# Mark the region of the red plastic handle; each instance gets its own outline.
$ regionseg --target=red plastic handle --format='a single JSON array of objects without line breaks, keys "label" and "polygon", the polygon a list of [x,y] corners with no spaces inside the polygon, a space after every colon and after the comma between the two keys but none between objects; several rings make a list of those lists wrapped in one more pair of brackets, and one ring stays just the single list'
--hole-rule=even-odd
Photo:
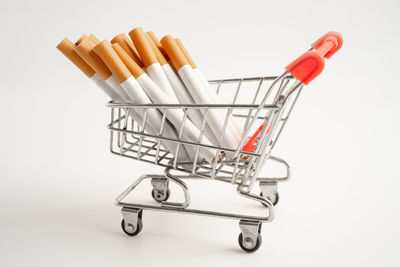
[{"label": "red plastic handle", "polygon": [[334,54],[341,48],[343,43],[343,39],[341,35],[337,32],[332,31],[327,33],[320,38],[311,45],[314,49],[320,52],[324,57],[328,59]]},{"label": "red plastic handle", "polygon": [[328,32],[311,45],[315,49],[308,51],[287,66],[286,70],[290,72],[295,78],[299,80],[306,85],[310,82],[321,73],[324,67],[324,57],[329,59],[332,55],[336,53],[342,46],[343,42],[343,38],[339,33],[335,32]]},{"label": "red plastic handle", "polygon": [[[328,59],[334,54],[342,47],[343,41],[342,37],[339,33],[331,31],[324,35],[311,45],[314,50],[309,50],[287,66],[286,70],[292,74],[295,78],[299,80],[306,85],[310,82],[321,73],[324,67],[325,62],[324,58]],[[246,143],[241,150],[248,152],[253,152],[256,146],[257,142],[257,138],[265,126],[265,121],[257,130],[254,134]],[[271,124],[267,130],[267,134],[271,128]]]}]

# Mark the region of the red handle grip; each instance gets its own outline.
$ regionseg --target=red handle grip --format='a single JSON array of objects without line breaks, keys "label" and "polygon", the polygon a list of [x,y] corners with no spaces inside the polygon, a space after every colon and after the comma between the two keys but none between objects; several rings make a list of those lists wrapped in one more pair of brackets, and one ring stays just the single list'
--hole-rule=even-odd
[{"label": "red handle grip", "polygon": [[328,59],[334,54],[341,48],[343,43],[343,39],[341,35],[337,32],[332,31],[327,33],[320,38],[311,45],[314,49],[320,52],[324,57]]},{"label": "red handle grip", "polygon": [[335,32],[328,32],[311,45],[314,50],[308,51],[302,55],[286,67],[286,70],[292,74],[295,78],[299,80],[306,85],[310,82],[321,73],[324,67],[324,57],[329,59],[332,55],[336,53],[342,46],[343,42],[343,38],[339,33]]}]

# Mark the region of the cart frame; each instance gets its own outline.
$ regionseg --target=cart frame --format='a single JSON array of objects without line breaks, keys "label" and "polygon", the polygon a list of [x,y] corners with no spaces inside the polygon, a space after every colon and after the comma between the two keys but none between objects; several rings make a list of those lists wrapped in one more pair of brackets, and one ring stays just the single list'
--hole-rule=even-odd
[{"label": "cart frame", "polygon": [[[308,83],[322,71],[324,57],[328,58],[342,46],[341,36],[333,32],[329,32],[312,45],[312,48],[287,67],[285,72],[278,76],[216,80],[208,81],[212,85],[217,85],[216,92],[220,92],[221,86],[228,84],[237,84],[231,104],[172,104],[168,105],[154,104],[123,104],[110,102],[107,106],[111,108],[111,122],[108,126],[110,133],[110,149],[111,153],[165,167],[164,175],[150,174],[141,176],[115,199],[115,205],[122,207],[123,218],[121,225],[124,232],[131,236],[137,235],[143,228],[142,216],[144,210],[160,211],[209,216],[239,220],[241,232],[238,239],[240,247],[247,252],[257,251],[261,244],[261,225],[274,219],[275,213],[274,209],[279,199],[277,188],[278,182],[288,180],[291,174],[289,164],[284,160],[271,154],[272,150],[277,142],[304,85]],[[191,201],[190,191],[184,179],[210,179],[233,184],[238,194],[244,197],[260,203],[265,206],[268,213],[259,216],[189,208]],[[226,110],[223,130],[217,146],[204,145],[201,141],[209,109],[219,109]],[[199,109],[205,114],[201,134],[196,142],[185,140],[182,129],[190,109]],[[221,146],[221,139],[231,116],[244,119],[243,134],[239,145],[235,149]],[[126,198],[139,184],[149,179],[153,188],[152,196],[158,203],[153,205],[127,202]],[[164,126],[167,122],[166,115],[169,109],[182,109],[184,113],[181,129],[177,129],[177,139],[166,138],[162,135]],[[178,150],[187,146],[195,146],[198,152],[192,162],[181,162],[171,153],[162,148],[162,142],[175,142],[178,146]],[[146,117],[148,109],[158,109],[163,115],[158,135],[146,133]],[[236,104],[242,84],[251,82],[258,84],[251,104]],[[261,169],[270,161],[283,165],[286,173],[281,177],[259,177]],[[258,135],[254,151],[246,151],[242,148],[259,122],[265,123]],[[184,202],[168,202],[170,181],[183,190]],[[215,157],[212,162],[198,162],[199,149],[215,149]],[[130,118],[130,109],[143,110],[144,118],[140,125]],[[264,94],[260,93],[263,83],[271,82]],[[254,193],[253,187],[257,182],[262,194]],[[310,69],[310,59],[316,63],[316,68]],[[175,171],[181,174],[171,174]],[[256,103],[261,96],[260,102]]]}]

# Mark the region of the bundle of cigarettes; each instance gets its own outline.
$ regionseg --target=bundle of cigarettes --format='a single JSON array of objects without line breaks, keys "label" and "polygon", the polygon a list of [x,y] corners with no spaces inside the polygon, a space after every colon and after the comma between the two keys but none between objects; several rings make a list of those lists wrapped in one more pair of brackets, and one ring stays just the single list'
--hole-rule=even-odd
[{"label": "bundle of cigarettes", "polygon": [[[220,104],[217,94],[211,89],[207,80],[200,71],[179,39],[175,39],[170,35],[165,36],[159,41],[153,32],[144,32],[142,28],[136,28],[129,32],[129,37],[124,34],[118,34],[109,42],[105,40],[100,41],[92,34],[88,36],[84,34],[75,44],[65,37],[56,47],[88,77],[115,103],[132,104]],[[176,140],[178,135],[178,130],[182,127],[187,141],[198,142],[198,137],[202,136],[200,143],[205,145],[237,148],[241,140],[243,130],[237,124],[232,116],[227,119],[226,129],[223,129],[225,120],[228,115],[217,109],[209,109],[205,120],[205,110],[199,109],[188,109],[187,119],[183,121],[184,113],[183,109],[169,109],[166,115],[168,122],[164,124],[163,136]],[[146,131],[154,136],[158,134],[164,110],[149,109],[146,118]],[[184,145],[183,152],[179,152],[177,156],[179,160],[194,160],[197,149],[191,145]],[[211,162],[215,156],[215,151],[204,147],[199,152],[200,159]],[[139,110],[131,109],[130,116],[140,124],[143,120],[143,115]],[[165,149],[174,154],[178,145],[174,142],[161,142]]]}]

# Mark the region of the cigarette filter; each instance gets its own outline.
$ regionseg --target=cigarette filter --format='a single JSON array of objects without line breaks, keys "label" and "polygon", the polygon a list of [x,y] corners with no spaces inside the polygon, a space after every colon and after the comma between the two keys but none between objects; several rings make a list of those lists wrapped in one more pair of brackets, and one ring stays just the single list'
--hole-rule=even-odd
[{"label": "cigarette filter", "polygon": [[[127,93],[134,103],[141,104],[151,104],[152,102],[143,90],[137,80],[133,77],[128,69],[116,53],[106,41],[102,41],[94,47],[94,50],[99,57],[103,60],[115,76],[117,80]],[[184,147],[179,147],[173,142],[164,141],[163,144],[166,148],[180,160],[186,160],[190,159]],[[155,109],[148,109],[147,116],[147,122],[155,129],[159,129],[162,121],[162,117],[159,111]],[[165,122],[163,135],[172,139],[176,139],[176,135],[171,126]]]},{"label": "cigarette filter", "polygon": [[157,58],[157,57],[152,48],[147,35],[143,32],[142,28],[134,28],[129,34],[142,59],[147,72],[150,77],[162,90],[165,94],[169,96],[170,103],[179,103],[178,99],[173,90]]},{"label": "cigarette filter", "polygon": [[[214,103],[214,101],[205,91],[193,69],[173,38],[168,35],[160,41],[171,60],[179,75],[189,91],[194,100],[198,104],[205,104]],[[221,118],[220,113],[215,110],[210,109],[208,113],[207,122],[214,134],[220,141],[223,146],[234,149],[238,146],[240,141],[226,128],[224,132],[224,120]]]},{"label": "cigarette filter", "polygon": [[120,103],[123,101],[122,97],[109,85],[98,75],[95,72],[74,50],[76,46],[68,38],[64,38],[57,46],[57,49],[61,51],[72,63],[76,66],[90,79],[106,94],[113,100]]},{"label": "cigarette filter", "polygon": [[[136,79],[147,95],[154,103],[161,104],[171,104],[169,101],[169,97],[154,83],[150,77],[139,68],[139,66],[133,66],[135,65],[134,61],[130,60],[128,56],[124,55],[124,51],[117,46],[113,45],[115,50],[122,60],[127,67]],[[175,126],[178,131],[183,127],[183,131],[188,140],[187,141],[195,142],[196,143],[200,141],[204,144],[211,145],[211,144],[206,137],[202,137],[202,141],[198,139],[202,136],[200,132],[193,123],[189,120],[182,122],[184,115],[183,111],[180,109],[169,109],[167,113],[167,117],[170,122]],[[197,158],[198,161],[204,158],[209,161],[215,156],[211,149],[204,149],[204,148],[200,150],[200,157]],[[195,159],[197,150],[196,146],[184,145],[191,159]]]},{"label": "cigarette filter", "polygon": [[[161,52],[159,48],[154,41],[154,39],[158,42],[156,36],[152,32],[151,36],[149,31],[148,33],[149,37],[152,36],[149,41],[160,63],[162,68],[168,79],[173,89],[176,96],[181,104],[195,104],[194,100],[185,86],[179,77],[175,72],[164,56]],[[188,109],[188,117],[195,125],[200,131],[203,127],[203,115],[199,109]],[[217,139],[213,133],[211,129],[207,123],[205,123],[204,130],[204,134],[210,142],[214,145],[218,145]]]},{"label": "cigarette filter", "polygon": [[[210,87],[207,79],[199,69],[192,58],[180,39],[175,39],[178,46],[190,64],[203,87],[205,92],[208,94],[211,100],[214,100],[214,104],[219,104],[224,102],[220,98]],[[236,122],[232,116],[229,116],[227,126],[227,130],[229,129],[230,132],[235,135],[239,142],[243,134],[243,130]],[[220,115],[224,121],[227,115],[228,110],[225,111],[221,110],[217,110],[220,114]]]}]

